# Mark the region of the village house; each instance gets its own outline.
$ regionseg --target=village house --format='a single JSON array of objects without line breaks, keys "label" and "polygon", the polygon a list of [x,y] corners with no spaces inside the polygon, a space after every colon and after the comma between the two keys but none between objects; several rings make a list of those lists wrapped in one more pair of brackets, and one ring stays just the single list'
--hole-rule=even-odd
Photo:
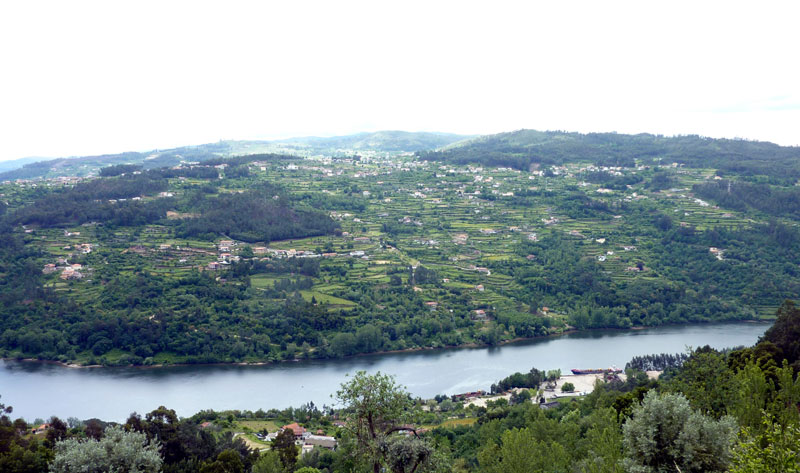
[{"label": "village house", "polygon": [[[63,269],[60,278],[63,280],[79,279],[83,278],[83,274],[78,271],[72,266],[68,266]],[[76,268],[79,269],[81,268]]]},{"label": "village house", "polygon": [[49,428],[50,430],[50,424],[48,423],[44,423],[39,426],[32,429],[31,432],[32,434],[37,435],[45,433]]},{"label": "village house", "polygon": [[288,429],[291,429],[293,433],[296,440],[300,440],[311,434],[306,431],[306,429],[301,426],[297,422],[285,425],[281,428],[281,432]]}]

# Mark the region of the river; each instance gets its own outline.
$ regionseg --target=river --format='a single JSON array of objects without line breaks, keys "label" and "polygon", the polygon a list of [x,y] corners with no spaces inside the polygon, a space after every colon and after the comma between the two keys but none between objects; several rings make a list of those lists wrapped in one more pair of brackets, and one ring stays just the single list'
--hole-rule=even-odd
[{"label": "river", "polygon": [[338,360],[292,362],[261,366],[180,366],[156,368],[69,368],[52,364],[33,362],[0,361],[0,402],[14,407],[13,417],[23,417],[29,421],[53,415],[86,419],[94,417],[111,421],[123,421],[133,411],[145,413],[163,405],[176,410],[180,416],[189,416],[203,409],[230,409],[251,410],[289,407],[312,401],[319,406],[332,404],[331,396],[350,373],[362,370],[390,373],[414,395],[428,398],[438,394],[452,394],[489,388],[492,383],[514,372],[526,372],[532,367],[540,369],[560,369],[567,374],[571,368],[604,368],[614,365],[621,367],[635,355],[684,352],[687,346],[696,347],[707,345],[720,348],[754,344],[770,325],[762,323],[725,323],[704,325],[672,326],[625,331],[593,331],[525,341],[498,347],[432,350],[364,356]]}]

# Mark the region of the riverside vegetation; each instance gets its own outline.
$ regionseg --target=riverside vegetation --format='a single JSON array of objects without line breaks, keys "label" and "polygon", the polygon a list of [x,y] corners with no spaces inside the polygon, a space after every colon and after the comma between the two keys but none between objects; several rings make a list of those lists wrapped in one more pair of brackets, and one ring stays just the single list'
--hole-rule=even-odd
[{"label": "riverside vegetation", "polygon": [[[526,374],[517,373],[495,384],[503,390],[522,386],[507,400],[488,401],[485,407],[466,406],[460,397],[439,396],[430,400],[413,399],[390,375],[357,373],[340,387],[333,407],[307,404],[294,409],[220,412],[202,411],[189,418],[178,418],[172,410],[163,406],[143,416],[133,413],[122,426],[92,418],[87,420],[50,418],[49,427],[35,434],[30,431],[44,421],[11,420],[11,408],[0,405],[0,471],[11,473],[58,472],[230,472],[239,473],[428,472],[579,473],[602,472],[675,472],[790,473],[800,471],[800,310],[789,300],[778,309],[776,322],[755,346],[721,351],[701,347],[684,356],[663,354],[636,358],[628,365],[626,380],[598,381],[592,394],[539,405],[537,387],[550,374],[533,368]],[[266,444],[254,433],[268,431],[296,421],[306,428],[337,437],[339,447],[333,451],[317,448],[301,455],[288,429]],[[635,367],[662,368],[665,372],[655,381]]]},{"label": "riverside vegetation", "polygon": [[107,365],[231,362],[268,362],[304,358],[328,358],[382,351],[496,343],[568,330],[769,318],[783,301],[800,293],[796,149],[743,141],[615,135],[579,135],[522,131],[463,142],[436,152],[373,151],[339,152],[301,157],[282,154],[186,158],[169,168],[123,164],[102,168],[97,178],[63,177],[5,182],[0,189],[0,356]]}]

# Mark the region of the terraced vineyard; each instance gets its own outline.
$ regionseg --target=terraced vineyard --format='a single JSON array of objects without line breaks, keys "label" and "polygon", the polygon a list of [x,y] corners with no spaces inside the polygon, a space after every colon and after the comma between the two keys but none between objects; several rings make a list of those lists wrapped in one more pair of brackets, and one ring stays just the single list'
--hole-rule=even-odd
[{"label": "terraced vineyard", "polygon": [[[764,317],[799,291],[800,277],[795,272],[798,239],[793,236],[781,245],[763,245],[777,230],[796,236],[796,221],[723,208],[694,196],[693,185],[720,180],[715,171],[640,161],[633,167],[604,167],[579,162],[525,171],[420,161],[408,154],[369,153],[359,158],[254,159],[220,169],[219,179],[169,177],[167,191],[134,197],[138,205],[166,205],[167,217],[133,226],[90,221],[74,225],[14,225],[11,231],[23,241],[41,271],[41,286],[53,296],[23,326],[16,315],[5,315],[2,352],[6,356],[38,355],[64,361],[116,364],[134,363],[279,360],[288,358],[342,356],[362,352],[484,343],[551,334],[571,328],[622,327]],[[182,237],[182,223],[200,218],[196,200],[243,195],[268,183],[297,209],[322,210],[336,224],[336,231],[277,241],[240,240],[216,231]],[[7,183],[2,188],[11,216],[42,196],[76,184],[63,180]],[[34,337],[26,327],[45,327],[53,312],[63,314],[58,325]],[[653,190],[654,178],[667,175],[670,188]],[[143,331],[146,349],[136,351]]]}]

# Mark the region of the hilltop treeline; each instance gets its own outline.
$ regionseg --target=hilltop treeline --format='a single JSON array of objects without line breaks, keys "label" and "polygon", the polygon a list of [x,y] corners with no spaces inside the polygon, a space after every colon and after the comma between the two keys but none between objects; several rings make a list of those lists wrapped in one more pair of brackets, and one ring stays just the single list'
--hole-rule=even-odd
[{"label": "hilltop treeline", "polygon": [[34,224],[46,227],[66,225],[78,225],[88,222],[105,222],[112,225],[139,225],[156,221],[164,216],[170,203],[166,201],[151,201],[147,202],[128,200],[136,197],[158,193],[167,190],[168,181],[156,173],[141,173],[109,178],[103,178],[79,183],[73,187],[52,192],[37,199],[32,203],[17,210],[10,216],[12,224]]},{"label": "hilltop treeline", "polygon": [[[200,215],[177,222],[164,222],[176,226],[176,235],[213,239],[222,234],[248,242],[275,240],[327,234],[339,227],[330,217],[316,209],[324,205],[325,198],[318,198],[309,202],[315,206],[297,206],[291,197],[275,186],[265,185],[255,190],[239,193],[207,195],[218,191],[213,180],[207,186],[188,193],[182,200],[171,198],[152,198],[168,189],[169,179],[183,177],[212,180],[218,178],[218,170],[212,166],[197,166],[139,171],[135,165],[114,166],[106,173],[109,177],[91,180],[45,194],[11,213],[9,222],[15,224],[33,224],[47,227],[83,224],[89,222],[99,222],[111,226],[134,226],[157,222],[164,219],[167,211],[176,209]],[[246,163],[259,159],[271,158],[278,159],[278,155],[256,155],[220,161],[228,163]]]},{"label": "hilltop treeline", "polygon": [[774,187],[764,183],[757,183],[737,182],[729,180],[714,180],[716,181],[693,185],[692,191],[700,197],[716,201],[721,207],[739,211],[746,211],[752,209],[760,211],[772,216],[782,216],[796,218],[800,217],[800,188],[792,187]]},{"label": "hilltop treeline", "polygon": [[233,194],[224,194],[214,197],[203,197],[197,200],[192,207],[200,212],[200,217],[182,220],[176,229],[176,234],[183,237],[215,237],[222,234],[247,242],[268,241],[329,234],[339,227],[326,213],[310,208],[292,208],[286,195],[276,194],[273,188],[269,187],[264,189]]},{"label": "hilltop treeline", "polygon": [[772,143],[740,140],[706,138],[694,135],[671,137],[647,134],[629,135],[613,133],[592,133],[586,134],[549,131],[520,130],[513,132],[487,136],[455,145],[442,150],[417,152],[420,159],[450,162],[457,164],[481,164],[489,166],[501,166],[524,170],[540,165],[558,165],[568,162],[591,162],[599,165],[632,167],[637,160],[646,164],[676,162],[692,167],[713,168],[748,175],[764,175],[795,178],[800,177],[800,148],[779,146]]}]

